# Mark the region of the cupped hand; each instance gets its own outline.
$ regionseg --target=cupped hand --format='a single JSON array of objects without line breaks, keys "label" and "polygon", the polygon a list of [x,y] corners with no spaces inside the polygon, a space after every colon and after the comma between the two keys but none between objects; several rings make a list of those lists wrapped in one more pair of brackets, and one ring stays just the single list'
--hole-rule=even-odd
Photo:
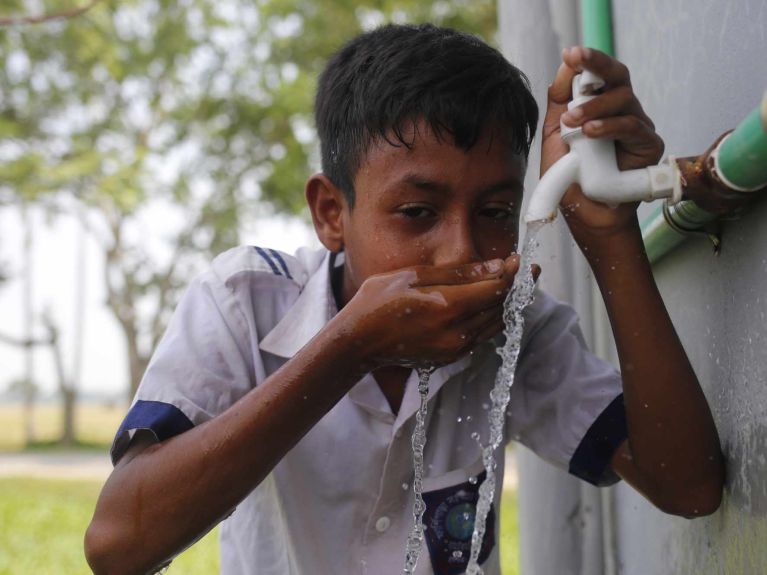
[{"label": "cupped hand", "polygon": [[[562,51],[563,61],[548,92],[548,105],[543,128],[541,174],[570,150],[560,136],[560,117],[566,126],[582,128],[584,135],[591,138],[606,138],[615,140],[617,163],[620,170],[635,169],[657,164],[664,152],[664,142],[655,131],[654,124],[644,111],[632,88],[628,69],[624,64],[600,51],[588,48],[576,47]],[[591,200],[584,195],[578,185],[572,185],[563,197],[560,207],[577,241],[590,235],[607,236],[635,225],[637,203],[631,203],[613,207]],[[572,78],[586,69],[605,80],[605,86],[595,98],[567,112],[567,103],[572,99]]]},{"label": "cupped hand", "polygon": [[[503,330],[503,304],[519,266],[519,256],[513,255],[505,260],[498,259],[450,267],[418,266],[373,276],[367,279],[341,313],[347,314],[347,320],[366,353],[371,369],[389,365],[400,365],[410,367],[431,367],[453,362],[482,342],[490,339]],[[541,270],[536,266],[534,272],[536,276]]]}]

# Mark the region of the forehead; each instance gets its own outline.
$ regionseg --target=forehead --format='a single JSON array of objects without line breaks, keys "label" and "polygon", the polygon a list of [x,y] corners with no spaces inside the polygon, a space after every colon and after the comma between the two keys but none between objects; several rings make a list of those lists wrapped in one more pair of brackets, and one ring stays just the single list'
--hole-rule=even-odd
[{"label": "forehead", "polygon": [[410,124],[402,132],[407,145],[398,142],[393,135],[388,139],[378,138],[371,142],[355,178],[355,190],[357,199],[361,200],[367,195],[378,195],[392,188],[398,188],[421,181],[430,184],[438,184],[447,189],[469,192],[477,190],[495,189],[521,193],[526,167],[524,155],[515,151],[509,142],[487,130],[468,151],[455,146],[450,135],[437,135],[424,122]]}]

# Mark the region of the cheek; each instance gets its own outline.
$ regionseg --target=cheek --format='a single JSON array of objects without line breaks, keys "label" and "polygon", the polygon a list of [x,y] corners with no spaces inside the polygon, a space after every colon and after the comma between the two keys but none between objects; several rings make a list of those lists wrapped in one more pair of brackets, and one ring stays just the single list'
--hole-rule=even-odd
[{"label": "cheek", "polygon": [[518,233],[515,226],[505,226],[494,233],[486,233],[482,235],[478,242],[479,252],[483,259],[505,258],[517,251],[517,243]]}]

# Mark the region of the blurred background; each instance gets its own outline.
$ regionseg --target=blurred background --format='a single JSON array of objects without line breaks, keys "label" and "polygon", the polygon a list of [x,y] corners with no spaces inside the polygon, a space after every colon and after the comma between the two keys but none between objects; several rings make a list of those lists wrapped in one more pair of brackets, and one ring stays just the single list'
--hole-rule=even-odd
[{"label": "blurred background", "polygon": [[[88,573],[82,554],[82,538],[100,487],[109,472],[108,449],[153,350],[185,286],[218,253],[244,242],[292,252],[301,245],[318,245],[304,208],[303,183],[320,166],[311,110],[315,81],[328,55],[355,34],[387,22],[433,22],[475,33],[497,46],[497,9],[495,0],[390,1],[272,0],[0,0],[0,573]],[[175,562],[171,570],[182,573],[214,573],[217,569],[217,541],[210,535]],[[513,481],[507,485],[502,536],[505,573],[516,573],[516,498]]]}]

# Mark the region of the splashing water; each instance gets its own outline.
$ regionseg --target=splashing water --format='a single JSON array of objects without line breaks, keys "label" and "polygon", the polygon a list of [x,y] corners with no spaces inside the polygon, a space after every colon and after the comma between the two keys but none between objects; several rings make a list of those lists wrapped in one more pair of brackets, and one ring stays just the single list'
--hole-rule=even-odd
[{"label": "splashing water", "polygon": [[514,379],[524,325],[523,309],[533,301],[535,284],[531,267],[534,253],[537,246],[536,237],[544,222],[533,222],[528,226],[526,240],[521,255],[520,265],[511,290],[504,301],[505,346],[496,350],[502,358],[502,364],[496,376],[495,384],[490,394],[492,404],[488,415],[490,432],[489,443],[482,447],[482,458],[487,476],[480,486],[471,545],[471,550],[466,575],[482,575],[484,570],[477,564],[485,533],[487,516],[495,495],[496,481],[495,471],[496,467],[495,450],[502,444],[506,410],[510,397],[510,391]]},{"label": "splashing water", "polygon": [[427,412],[428,385],[430,376],[435,368],[418,368],[417,372],[419,377],[418,391],[420,396],[420,405],[416,415],[416,424],[411,440],[413,452],[414,473],[413,486],[414,500],[413,513],[414,525],[407,539],[404,572],[407,575],[412,575],[415,569],[423,543],[424,538],[422,521],[425,509],[425,505],[422,495],[422,487],[424,460],[423,454],[426,441],[425,423]]}]

